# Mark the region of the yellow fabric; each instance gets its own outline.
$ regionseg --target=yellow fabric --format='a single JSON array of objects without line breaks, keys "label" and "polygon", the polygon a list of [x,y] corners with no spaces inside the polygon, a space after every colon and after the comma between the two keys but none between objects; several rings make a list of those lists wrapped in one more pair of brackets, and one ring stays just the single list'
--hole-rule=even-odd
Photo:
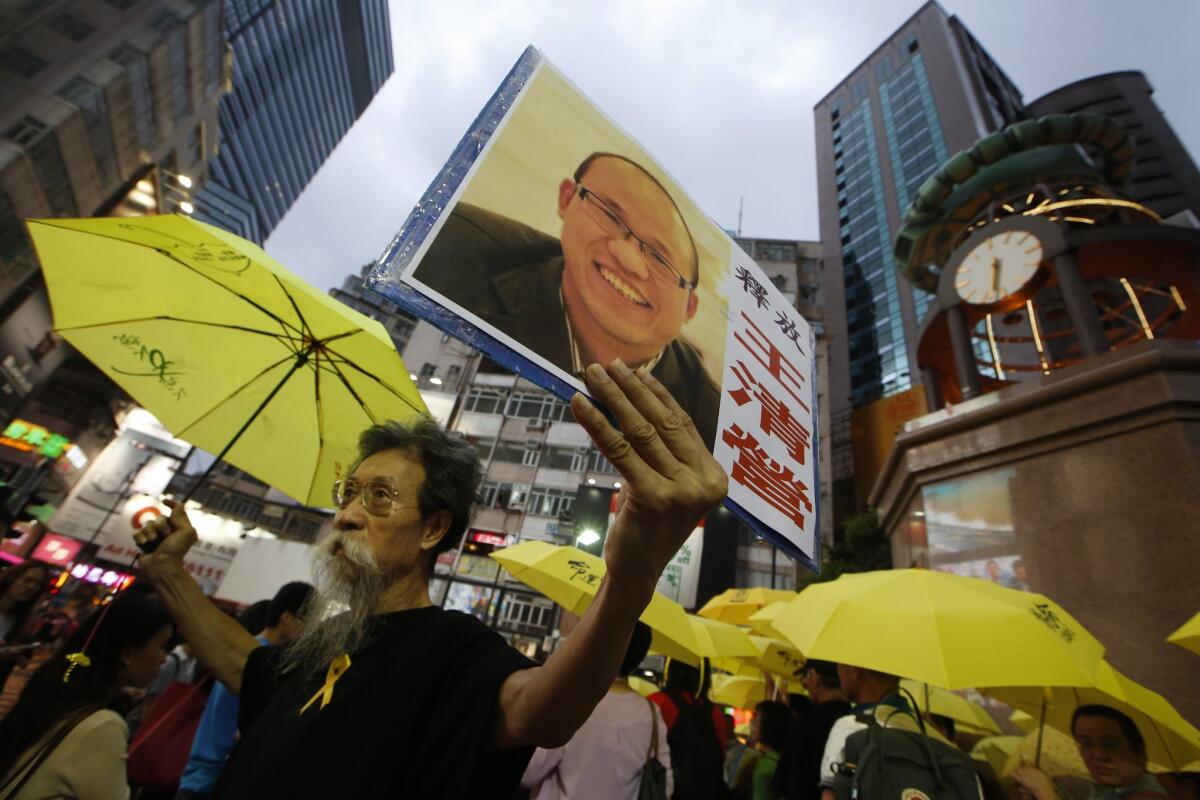
[{"label": "yellow fabric", "polygon": [[[164,423],[172,433],[213,453],[221,451],[267,397],[288,376],[266,408],[225,457],[226,461],[308,505],[330,507],[330,485],[354,463],[358,433],[373,423],[425,413],[425,407],[385,328],[295,277],[255,245],[219,229],[180,215],[129,218],[29,220],[29,228],[43,267],[57,332]],[[292,373],[299,352],[312,354]]]},{"label": "yellow fabric", "polygon": [[758,703],[768,699],[766,683],[761,677],[740,676],[713,674],[708,697],[713,703],[731,706],[738,708],[753,710]]},{"label": "yellow fabric", "polygon": [[749,617],[747,623],[752,630],[761,635],[766,637],[781,638],[779,633],[773,628],[773,624],[778,615],[783,612],[796,597],[793,593],[788,600],[776,601],[766,605]]},{"label": "yellow fabric", "polygon": [[1167,641],[1177,645],[1194,653],[1200,654],[1200,613],[1198,613],[1167,637]]},{"label": "yellow fabric", "polygon": [[[581,617],[586,612],[601,584],[607,566],[602,559],[573,547],[554,545],[543,541],[532,540],[492,552],[490,556],[511,573],[514,578],[541,593],[571,613]],[[689,618],[681,605],[656,592],[640,618],[652,631],[651,650],[692,665],[698,665],[700,660],[697,654],[701,648]]]},{"label": "yellow fabric", "polygon": [[744,657],[749,658],[757,658],[758,650],[745,631],[734,625],[689,614],[688,619],[692,627],[699,647],[697,655],[711,659]]},{"label": "yellow fabric", "polygon": [[351,665],[351,660],[346,653],[334,658],[329,667],[324,684],[314,694],[301,709],[299,713],[303,714],[306,710],[319,700],[320,704],[319,708],[324,709],[331,702],[335,685],[340,678],[344,675]]},{"label": "yellow fabric", "polygon": [[1066,777],[1090,780],[1090,775],[1083,761],[1076,744],[1071,737],[1052,728],[1047,728],[1042,736],[1040,758],[1038,754],[1038,737],[1036,728],[1021,739],[1014,753],[1010,754],[1004,766],[998,773],[1002,778],[1011,776],[1016,767],[1022,763],[1032,764],[1036,762],[1041,770],[1051,777],[1057,778]]},{"label": "yellow fabric", "polygon": [[795,596],[795,592],[757,587],[746,589],[730,589],[712,598],[697,612],[699,616],[728,623],[739,625],[748,624],[750,616],[773,602],[792,600]]},{"label": "yellow fabric", "polygon": [[790,680],[795,680],[799,677],[805,659],[801,653],[789,644],[780,640],[768,637],[749,635],[749,639],[756,651],[753,657],[722,658],[713,662],[715,666],[735,674],[753,674],[761,671]]},{"label": "yellow fabric", "polygon": [[1039,688],[999,687],[982,690],[987,694],[1029,715],[1035,728],[1042,712],[1042,702],[1046,702],[1046,726],[1070,735],[1072,715],[1078,706],[1088,704],[1103,704],[1120,710],[1134,720],[1145,739],[1149,761],[1169,771],[1182,770],[1185,765],[1200,758],[1200,730],[1188,723],[1165,698],[1123,675],[1106,662],[1101,662],[1094,687],[1055,687],[1045,691]]},{"label": "yellow fabric", "polygon": [[651,681],[631,675],[627,678],[630,688],[643,697],[647,697],[660,691],[659,687]]},{"label": "yellow fabric", "polygon": [[947,717],[955,721],[957,729],[970,733],[1001,734],[1001,728],[983,707],[956,693],[911,680],[901,680],[901,688],[911,693],[916,700],[918,707],[921,711]]},{"label": "yellow fabric", "polygon": [[882,671],[949,689],[1002,685],[1090,685],[1104,653],[1103,645],[1062,608],[1044,596],[1001,587],[984,580],[921,569],[905,569],[843,575],[834,581],[809,586],[774,619],[773,628],[806,656]]},{"label": "yellow fabric", "polygon": [[1001,775],[1009,759],[1017,750],[1022,741],[1022,736],[989,736],[979,740],[972,749],[970,754],[972,758],[990,764],[997,777]]}]

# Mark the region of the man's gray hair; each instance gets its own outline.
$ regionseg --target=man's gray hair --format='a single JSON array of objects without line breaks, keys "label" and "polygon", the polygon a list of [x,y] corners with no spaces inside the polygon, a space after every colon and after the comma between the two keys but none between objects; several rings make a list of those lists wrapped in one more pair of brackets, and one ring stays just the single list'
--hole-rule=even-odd
[{"label": "man's gray hair", "polygon": [[425,479],[418,496],[419,509],[422,517],[438,511],[448,511],[452,518],[446,534],[433,549],[430,569],[438,554],[457,546],[469,523],[471,510],[482,477],[482,469],[476,449],[460,435],[445,431],[427,416],[406,422],[392,421],[370,427],[360,435],[358,464],[373,455],[392,450],[400,451],[421,463],[425,473]]}]

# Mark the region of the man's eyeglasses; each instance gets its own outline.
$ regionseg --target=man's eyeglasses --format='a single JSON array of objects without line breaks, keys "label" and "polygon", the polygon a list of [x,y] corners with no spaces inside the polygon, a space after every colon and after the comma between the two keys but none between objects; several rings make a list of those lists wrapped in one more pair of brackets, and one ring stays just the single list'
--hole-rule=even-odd
[{"label": "man's eyeglasses", "polygon": [[387,482],[380,480],[370,480],[362,482],[351,479],[334,481],[332,492],[332,499],[336,508],[344,509],[356,498],[360,498],[364,508],[368,513],[378,516],[388,516],[396,506],[396,492]]},{"label": "man's eyeglasses", "polygon": [[661,281],[677,285],[681,289],[691,290],[696,288],[696,282],[686,279],[667,257],[635,234],[632,230],[612,208],[587,187],[578,184],[578,193],[584,208],[592,219],[609,235],[624,240],[632,239],[638,244],[643,259],[651,268],[651,274]]}]

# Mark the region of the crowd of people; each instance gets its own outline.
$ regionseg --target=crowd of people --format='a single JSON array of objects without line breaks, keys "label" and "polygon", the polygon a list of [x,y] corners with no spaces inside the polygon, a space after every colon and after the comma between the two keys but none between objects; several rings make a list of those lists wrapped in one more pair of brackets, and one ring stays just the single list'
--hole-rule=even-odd
[{"label": "crowd of people", "polygon": [[[532,662],[475,618],[431,605],[428,592],[435,559],[463,536],[481,473],[474,446],[427,420],[373,426],[361,436],[359,461],[334,488],[334,531],[314,548],[313,585],[292,583],[234,619],[209,600],[182,563],[197,537],[182,504],[170,502],[171,516],[149,522],[134,537],[143,548],[139,581],[107,602],[84,597],[62,619],[39,620],[35,611],[49,581],[48,570],[32,561],[0,574],[0,621],[6,645],[15,646],[44,629],[64,637],[34,672],[0,725],[0,796],[3,800],[140,798],[402,797],[425,798],[785,798],[789,800],[979,798],[1005,796],[955,745],[952,725],[916,714],[894,676],[850,665],[808,660],[798,677],[808,696],[757,703],[748,736],[737,736],[729,716],[707,698],[711,667],[668,661],[660,691],[641,698],[629,679],[646,658],[652,633],[639,621],[661,572],[704,514],[725,496],[727,481],[686,414],[649,372],[615,364],[587,370],[588,386],[628,436],[580,394],[571,402],[576,417],[625,479],[623,498],[605,544],[606,574],[588,608],[543,663]],[[1093,780],[1096,800],[1196,800],[1194,783],[1173,782],[1170,794],[1148,770],[1144,737],[1130,718],[1106,706],[1078,708],[1071,729]],[[1006,793],[1022,800],[1054,800],[1062,789],[1034,765],[1018,768]]]}]

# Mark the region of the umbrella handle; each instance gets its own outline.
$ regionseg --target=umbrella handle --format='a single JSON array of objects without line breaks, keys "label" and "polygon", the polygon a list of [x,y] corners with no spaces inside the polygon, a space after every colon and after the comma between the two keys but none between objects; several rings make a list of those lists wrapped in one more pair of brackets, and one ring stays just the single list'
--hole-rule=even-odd
[{"label": "umbrella handle", "polygon": [[1040,759],[1044,730],[1047,705],[1047,700],[1044,690],[1040,713],[1038,733],[1035,755],[1035,766],[1040,766]]}]

